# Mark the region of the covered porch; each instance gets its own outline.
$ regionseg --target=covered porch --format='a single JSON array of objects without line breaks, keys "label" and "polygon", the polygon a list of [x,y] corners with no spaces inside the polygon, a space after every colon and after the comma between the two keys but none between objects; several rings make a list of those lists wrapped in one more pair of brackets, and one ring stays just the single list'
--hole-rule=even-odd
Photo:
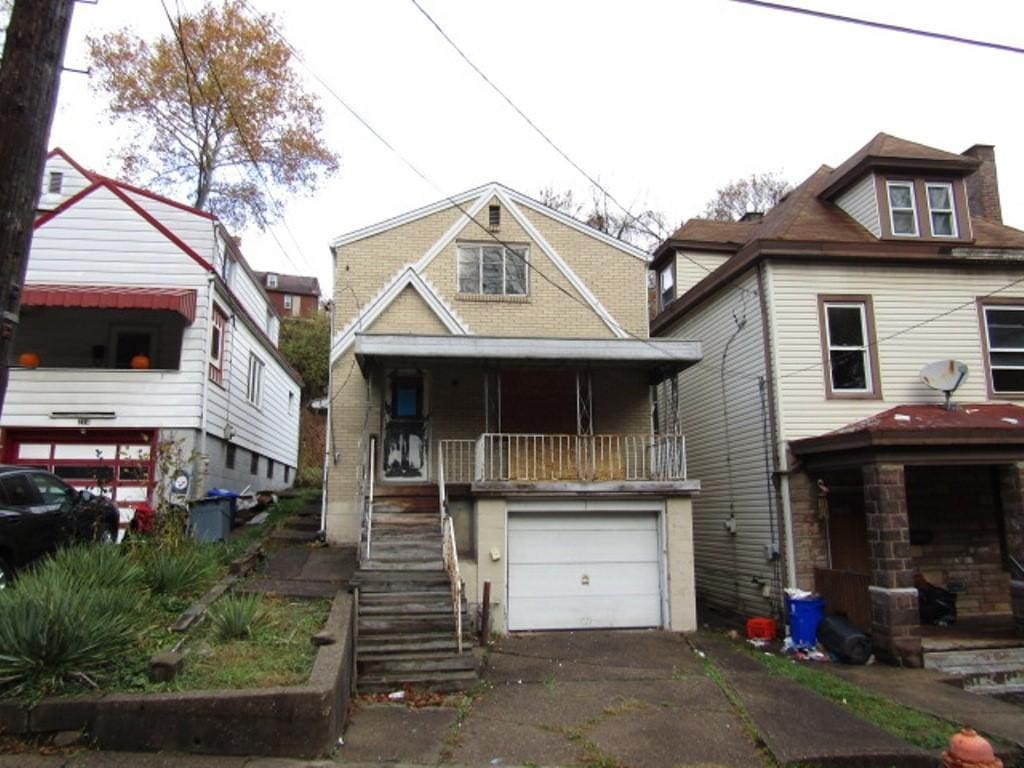
[{"label": "covered porch", "polygon": [[928,652],[975,645],[990,647],[1024,635],[1024,466],[1024,409],[1011,405],[961,405],[950,411],[941,406],[902,405],[832,433],[792,442],[789,447],[800,463],[793,501],[798,578],[803,586],[822,592],[830,613],[843,613],[862,630],[870,632],[878,655],[895,663],[920,666]]}]

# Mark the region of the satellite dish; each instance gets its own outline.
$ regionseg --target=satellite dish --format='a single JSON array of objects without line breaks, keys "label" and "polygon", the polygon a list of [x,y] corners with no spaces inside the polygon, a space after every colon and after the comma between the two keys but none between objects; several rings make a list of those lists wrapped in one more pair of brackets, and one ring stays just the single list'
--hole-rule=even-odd
[{"label": "satellite dish", "polygon": [[922,382],[928,386],[945,394],[945,405],[949,409],[951,395],[966,379],[968,375],[968,366],[961,361],[949,359],[936,361],[928,364],[923,367],[920,375]]}]

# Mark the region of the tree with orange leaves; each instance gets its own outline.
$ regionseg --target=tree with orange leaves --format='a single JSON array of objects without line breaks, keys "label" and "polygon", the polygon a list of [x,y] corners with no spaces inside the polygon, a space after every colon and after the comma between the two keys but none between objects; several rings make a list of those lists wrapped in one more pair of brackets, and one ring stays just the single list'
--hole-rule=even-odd
[{"label": "tree with orange leaves", "polygon": [[338,159],[321,138],[323,118],[317,97],[304,89],[291,65],[292,50],[277,32],[274,17],[248,13],[245,0],[229,0],[222,4],[210,1],[194,14],[168,18],[173,32],[150,43],[124,29],[88,40],[93,71],[98,75],[94,88],[109,95],[109,113],[129,124],[134,136],[120,153],[125,176],[173,195],[187,194],[191,205],[211,211],[228,224],[239,229],[254,219],[261,228],[281,215],[271,191],[278,188],[292,195],[312,192],[319,180],[337,170]]}]

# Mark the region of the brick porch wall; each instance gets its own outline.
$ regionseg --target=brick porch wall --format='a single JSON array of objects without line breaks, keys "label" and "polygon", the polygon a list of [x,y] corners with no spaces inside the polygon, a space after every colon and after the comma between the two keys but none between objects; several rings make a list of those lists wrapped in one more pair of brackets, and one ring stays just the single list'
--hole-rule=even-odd
[{"label": "brick porch wall", "polygon": [[918,667],[922,665],[922,656],[917,599],[917,591],[914,587],[903,466],[890,464],[867,464],[862,469],[871,579],[870,595],[872,624],[872,639],[876,655],[883,660],[896,664]]},{"label": "brick porch wall", "polygon": [[817,493],[817,486],[805,472],[795,471],[789,476],[789,482],[797,587],[813,591],[815,584],[814,572],[816,567],[827,567],[827,544],[823,523],[818,516]]},{"label": "brick porch wall", "polygon": [[[1005,530],[1006,541],[1008,553],[1020,563],[1024,563],[1024,461],[1000,468],[1000,491]],[[1014,577],[1011,583],[1011,601],[1014,621],[1018,634],[1024,636],[1024,575],[1013,570]]]}]

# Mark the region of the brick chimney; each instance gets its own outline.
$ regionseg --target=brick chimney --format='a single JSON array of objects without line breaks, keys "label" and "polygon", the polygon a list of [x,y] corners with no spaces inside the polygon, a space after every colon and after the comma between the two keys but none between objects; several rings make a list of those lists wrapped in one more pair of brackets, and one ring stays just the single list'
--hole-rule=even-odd
[{"label": "brick chimney", "polygon": [[976,144],[963,152],[962,155],[980,160],[981,164],[966,180],[969,209],[971,215],[1002,223],[1001,208],[999,193],[994,149],[992,145]]}]

